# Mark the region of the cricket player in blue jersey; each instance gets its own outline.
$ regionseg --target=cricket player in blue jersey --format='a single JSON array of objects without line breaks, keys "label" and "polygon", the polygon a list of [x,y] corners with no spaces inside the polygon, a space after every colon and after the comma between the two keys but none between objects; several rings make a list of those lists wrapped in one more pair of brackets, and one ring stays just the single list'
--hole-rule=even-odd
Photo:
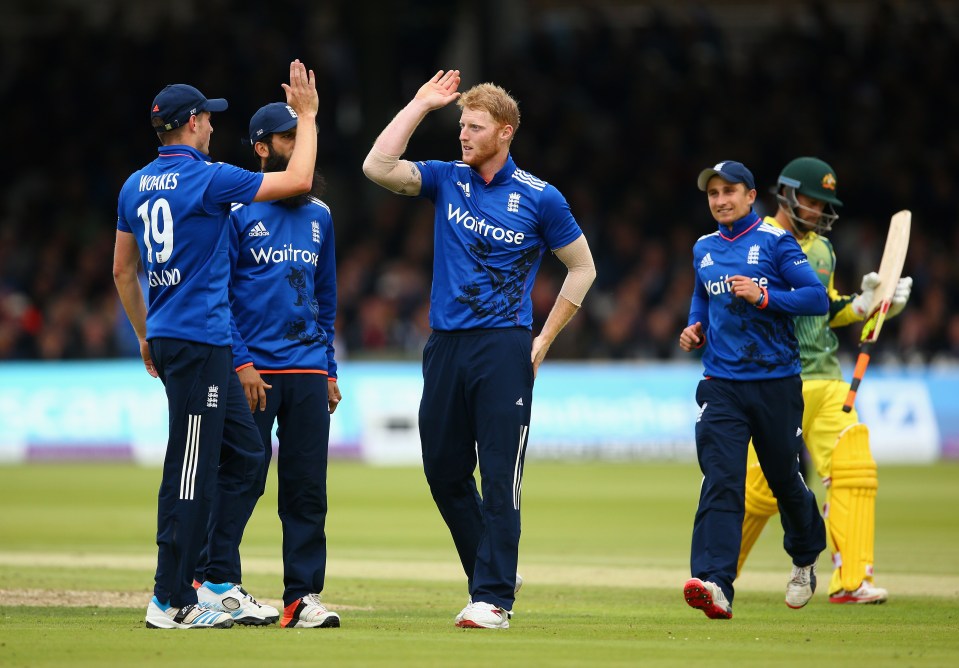
[{"label": "cricket player in blue jersey", "polygon": [[[236,262],[230,294],[235,326],[233,334],[234,363],[259,432],[265,466],[259,483],[262,494],[272,453],[273,422],[278,422],[278,512],[283,529],[284,605],[280,626],[301,628],[340,627],[340,616],[323,605],[319,597],[324,587],[327,556],[325,525],[327,510],[326,489],[330,418],[341,399],[333,343],[337,293],[334,234],[330,209],[318,196],[324,184],[318,173],[310,193],[276,201],[234,205],[231,215],[233,253]],[[265,173],[285,170],[299,137],[297,113],[288,105],[277,101],[260,108],[250,120],[250,141]],[[202,600],[207,589],[217,590],[207,581],[199,591]],[[225,551],[213,545],[211,555]]]},{"label": "cricket player in blue jersey", "polygon": [[765,222],[751,208],[757,196],[752,173],[740,162],[724,161],[699,173],[698,188],[705,192],[719,230],[701,237],[693,247],[693,265],[696,277],[687,326],[678,341],[685,352],[703,347],[704,378],[697,387],[696,400],[700,408],[696,424],[697,457],[704,477],[692,534],[691,577],[684,585],[684,597],[690,606],[701,610],[711,619],[731,619],[744,512],[747,447],[751,437],[761,468],[778,501],[784,533],[784,548],[794,563],[784,599],[790,608],[803,607],[816,589],[816,559],[826,546],[825,527],[815,498],[800,474],[803,404],[799,349],[794,330],[794,315],[823,315],[829,310],[826,292],[793,235]]},{"label": "cricket player in blue jersey", "polygon": [[[114,277],[122,304],[138,338],[147,372],[164,382],[169,412],[169,435],[158,499],[158,557],[154,594],[147,608],[146,625],[152,628],[226,628],[236,622],[259,624],[274,622],[279,612],[268,606],[261,606],[240,587],[239,544],[245,524],[230,522],[232,512],[248,518],[260,492],[263,465],[262,444],[233,363],[228,287],[230,275],[230,203],[281,199],[310,191],[316,152],[315,120],[318,104],[314,75],[297,60],[290,64],[290,83],[282,85],[304,131],[286,171],[262,174],[210,161],[211,113],[227,109],[226,99],[208,99],[194,87],[179,83],[164,87],[151,106],[151,121],[161,143],[158,158],[130,176],[119,194]],[[229,545],[228,571],[207,573],[218,582],[233,582],[227,596],[230,608],[199,601],[191,583],[209,522],[212,529]],[[138,262],[147,276],[150,291],[145,302],[137,277]],[[211,517],[211,500],[216,496],[224,515]]]},{"label": "cricket player in blue jersey", "polygon": [[[440,71],[420,89],[379,135],[363,166],[364,173],[376,183],[396,193],[427,198],[435,204],[434,259],[430,315],[431,335],[425,347],[423,361],[424,389],[419,412],[419,426],[425,474],[434,500],[451,533],[469,584],[470,602],[455,618],[456,627],[506,629],[520,581],[516,573],[520,532],[520,496],[535,374],[554,339],[577,311],[596,274],[589,247],[559,190],[515,165],[509,149],[520,122],[518,103],[501,87],[485,82],[459,94],[460,71]],[[455,100],[462,110],[459,125],[462,160],[411,162],[400,159],[414,130],[429,112],[444,107]],[[530,292],[544,252],[551,251],[568,267],[568,275],[539,335],[532,339],[532,308]],[[482,499],[473,478],[478,463],[482,482]]]}]

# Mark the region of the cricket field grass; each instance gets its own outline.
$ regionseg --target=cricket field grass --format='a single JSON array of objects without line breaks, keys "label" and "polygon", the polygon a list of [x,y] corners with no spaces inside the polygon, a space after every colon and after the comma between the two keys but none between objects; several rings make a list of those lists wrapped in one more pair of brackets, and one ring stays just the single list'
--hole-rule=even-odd
[{"label": "cricket field grass", "polygon": [[[456,629],[452,620],[469,596],[455,552],[419,469],[372,467],[334,460],[329,470],[328,567],[324,601],[343,616],[341,629],[236,628],[185,633],[145,628],[143,617],[152,590],[159,469],[125,465],[33,465],[0,467],[0,666],[259,666],[690,666],[956,666],[959,660],[959,465],[880,467],[875,581],[890,590],[890,602],[880,606],[840,606],[827,603],[829,554],[820,557],[820,589],[806,608],[791,611],[782,600],[790,568],[777,519],[771,520],[738,581],[732,621],[713,621],[684,604],[681,587],[688,576],[689,539],[701,479],[695,463],[576,463],[528,462],[523,488],[523,533],[519,570],[525,581],[509,631]],[[250,524],[243,542],[244,585],[257,597],[278,606],[282,592],[281,537],[276,510],[275,471]]]}]

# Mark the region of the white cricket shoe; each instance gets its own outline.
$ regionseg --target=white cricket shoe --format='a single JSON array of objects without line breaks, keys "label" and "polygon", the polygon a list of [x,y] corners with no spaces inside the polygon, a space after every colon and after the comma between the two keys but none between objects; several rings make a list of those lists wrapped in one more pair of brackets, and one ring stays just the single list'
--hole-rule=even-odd
[{"label": "white cricket shoe", "polygon": [[338,613],[329,610],[321,603],[320,594],[314,593],[300,598],[284,608],[283,617],[280,622],[280,626],[286,628],[340,628],[340,618]]},{"label": "white cricket shoe", "polygon": [[791,577],[787,585],[785,599],[787,606],[794,609],[804,607],[812,597],[815,591],[817,582],[816,577],[816,564],[815,563],[802,567],[793,565]]},{"label": "white cricket shoe", "polygon": [[455,625],[461,628],[472,628],[505,629],[509,628],[509,616],[507,611],[491,604],[482,602],[471,602],[457,615]]},{"label": "white cricket shoe", "polygon": [[863,581],[858,589],[854,591],[841,590],[829,595],[829,602],[840,604],[850,603],[867,604],[880,604],[885,603],[888,599],[888,591],[883,588],[875,586],[867,581]]},{"label": "white cricket shoe", "polygon": [[145,621],[148,628],[172,629],[231,628],[234,623],[233,618],[227,613],[212,604],[206,603],[191,604],[181,608],[177,608],[160,603],[154,595],[148,605]]},{"label": "white cricket shoe", "polygon": [[[523,579],[521,575],[517,573],[516,575],[514,587],[514,596],[519,592],[523,584]],[[468,600],[467,608],[465,608],[455,617],[454,621],[458,624],[462,619],[464,614],[472,603],[472,596]],[[506,611],[508,619],[511,619],[513,614],[512,610]]]},{"label": "white cricket shoe", "polygon": [[239,584],[229,583],[215,584],[206,580],[197,591],[198,601],[216,605],[229,614],[236,623],[244,625],[267,625],[276,622],[279,617],[279,611],[271,606],[260,604]]},{"label": "white cricket shoe", "polygon": [[698,578],[690,578],[684,585],[684,598],[689,606],[703,611],[706,616],[711,619],[732,619],[732,612],[731,605],[719,585],[709,581],[703,581]]}]

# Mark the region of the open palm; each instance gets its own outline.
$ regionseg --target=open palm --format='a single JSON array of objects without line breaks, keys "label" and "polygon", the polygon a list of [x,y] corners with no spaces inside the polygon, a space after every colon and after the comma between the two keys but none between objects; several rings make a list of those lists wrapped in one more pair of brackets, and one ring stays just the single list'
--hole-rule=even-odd
[{"label": "open palm", "polygon": [[431,80],[422,85],[415,95],[415,99],[426,104],[429,109],[433,110],[441,108],[458,98],[460,94],[457,90],[461,80],[459,70],[451,70],[447,71],[439,70]]}]

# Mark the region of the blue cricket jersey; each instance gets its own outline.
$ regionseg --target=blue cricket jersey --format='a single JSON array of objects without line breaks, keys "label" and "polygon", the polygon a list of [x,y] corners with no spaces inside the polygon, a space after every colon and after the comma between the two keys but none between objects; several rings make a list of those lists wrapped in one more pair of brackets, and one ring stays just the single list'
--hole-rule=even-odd
[{"label": "blue cricket jersey", "polygon": [[[701,237],[693,246],[693,265],[696,276],[688,324],[702,323],[706,339],[703,358],[706,376],[734,380],[763,380],[798,375],[801,369],[798,343],[794,334],[793,315],[824,315],[829,307],[826,291],[794,237],[783,229],[764,222],[753,211],[734,223],[732,230],[721,224],[716,232]],[[762,310],[742,299],[733,296],[725,279],[735,275],[747,276],[768,291],[768,306]]]},{"label": "blue cricket jersey", "polygon": [[231,287],[231,303],[234,320],[234,363],[238,369],[253,364],[260,372],[324,373],[336,379],[333,341],[337,294],[334,233],[330,208],[319,199],[310,197],[304,205],[293,208],[274,202],[259,202],[248,205],[236,204],[232,210],[231,256],[236,260]]},{"label": "blue cricket jersey", "polygon": [[422,175],[421,196],[432,201],[435,207],[433,276],[431,293],[430,326],[437,330],[454,330],[483,328],[532,327],[532,306],[530,292],[544,252],[564,247],[578,238],[582,232],[572,215],[567,202],[555,187],[518,168],[509,155],[504,166],[489,183],[463,162],[424,161],[417,164]]},{"label": "blue cricket jersey", "polygon": [[252,202],[261,184],[263,175],[223,163],[211,163],[208,156],[188,145],[160,146],[158,158],[130,176],[119,193],[117,229],[135,235],[148,284],[146,329],[148,338],[167,337],[220,346],[231,345],[231,335],[228,284],[230,271],[228,214],[232,202]]}]

